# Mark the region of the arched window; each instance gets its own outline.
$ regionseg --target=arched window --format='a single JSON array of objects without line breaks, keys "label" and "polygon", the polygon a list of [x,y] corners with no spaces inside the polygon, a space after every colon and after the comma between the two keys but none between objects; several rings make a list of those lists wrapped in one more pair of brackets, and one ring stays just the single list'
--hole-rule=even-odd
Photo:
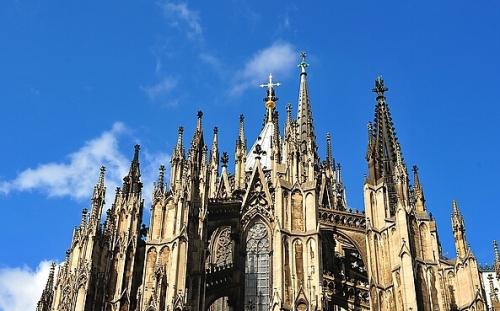
[{"label": "arched window", "polygon": [[249,307],[256,311],[268,310],[269,306],[269,238],[267,229],[262,221],[256,221],[249,230],[246,241],[245,280],[245,307]]}]

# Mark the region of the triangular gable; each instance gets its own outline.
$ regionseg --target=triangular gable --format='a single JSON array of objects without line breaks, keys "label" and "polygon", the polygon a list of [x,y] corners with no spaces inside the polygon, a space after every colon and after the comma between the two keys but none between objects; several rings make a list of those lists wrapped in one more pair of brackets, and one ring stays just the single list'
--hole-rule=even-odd
[{"label": "triangular gable", "polygon": [[272,205],[272,198],[270,194],[269,188],[267,184],[267,180],[264,173],[259,161],[257,161],[254,166],[253,172],[248,186],[248,190],[243,198],[242,207],[253,205],[267,206]]},{"label": "triangular gable", "polygon": [[231,186],[227,174],[226,170],[223,170],[221,176],[215,198],[222,199],[230,198],[231,196]]}]

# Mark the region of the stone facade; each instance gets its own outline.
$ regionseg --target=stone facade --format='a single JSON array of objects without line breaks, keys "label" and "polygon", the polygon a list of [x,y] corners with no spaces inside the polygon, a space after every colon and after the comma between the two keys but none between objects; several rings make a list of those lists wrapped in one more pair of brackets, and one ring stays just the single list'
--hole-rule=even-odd
[{"label": "stone facade", "polygon": [[[487,310],[485,285],[476,260],[466,241],[465,224],[456,202],[452,204],[452,221],[457,257],[449,260],[442,255],[435,222],[428,213],[417,167],[413,167],[413,185],[402,157],[385,96],[387,90],[381,78],[377,79],[373,90],[376,94],[375,121],[368,124],[367,175],[364,182],[365,212],[348,210],[340,163],[336,164],[332,156],[330,134],[326,136],[326,159],[320,162],[308,90],[305,54],[302,55],[297,114],[293,119],[291,104],[287,106],[283,132],[279,128],[275,89],[279,84],[272,81],[261,86],[267,89],[265,122],[260,134],[248,151],[242,114],[236,143],[234,175],[228,172],[229,155],[225,152],[219,154],[217,128],[214,128],[210,153],[205,141],[201,111],[197,117],[197,125],[187,153],[183,141],[183,127],[179,128],[177,142],[171,160],[171,174],[168,186],[164,180],[165,166],[160,166],[159,178],[153,189],[149,229],[143,225],[143,207],[138,147],[122,187],[116,190],[114,202],[106,213],[105,222],[101,222],[105,196],[104,167],[94,191],[90,213],[84,209],[80,225],[75,229],[65,262],[51,272],[37,311],[226,310],[478,310]],[[496,294],[487,291],[494,301]]]}]

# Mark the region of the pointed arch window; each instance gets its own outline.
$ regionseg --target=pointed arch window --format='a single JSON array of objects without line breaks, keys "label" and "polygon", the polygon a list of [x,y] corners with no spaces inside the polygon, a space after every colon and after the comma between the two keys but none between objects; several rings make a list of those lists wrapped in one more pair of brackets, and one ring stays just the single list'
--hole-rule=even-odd
[{"label": "pointed arch window", "polygon": [[269,306],[269,272],[270,268],[269,255],[269,237],[267,229],[262,221],[256,221],[249,230],[246,241],[245,280],[245,299],[244,303],[246,307],[251,307],[255,311],[259,311],[268,310]]}]

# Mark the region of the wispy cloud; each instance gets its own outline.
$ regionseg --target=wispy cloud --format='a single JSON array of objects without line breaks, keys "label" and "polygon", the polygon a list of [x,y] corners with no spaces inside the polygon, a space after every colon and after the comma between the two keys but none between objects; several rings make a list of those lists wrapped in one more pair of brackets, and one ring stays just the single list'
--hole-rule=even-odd
[{"label": "wispy cloud", "polygon": [[[174,78],[170,77],[165,77],[162,81],[157,84],[153,86],[149,86],[145,87],[140,85],[140,89],[144,91],[152,101],[162,97],[167,94],[173,89],[176,87],[178,81]],[[176,105],[172,103],[168,105]]]},{"label": "wispy cloud", "polygon": [[[127,174],[133,154],[132,145],[129,153],[125,155],[119,151],[119,139],[122,134],[130,132],[123,123],[115,123],[109,131],[105,131],[98,137],[88,141],[77,151],[67,156],[68,162],[56,162],[41,164],[36,168],[29,168],[19,173],[14,180],[1,182],[3,194],[7,194],[13,191],[38,191],[46,194],[50,197],[68,197],[78,200],[88,200],[99,177],[99,169],[101,165],[106,166],[105,184],[108,190],[108,198],[114,195],[114,190],[117,186],[121,186],[121,180]],[[151,153],[145,150],[141,153],[141,161],[142,181],[145,186],[144,192],[147,199],[152,188],[152,182],[158,178],[158,168],[160,164],[168,164],[171,155],[161,152]]]},{"label": "wispy cloud", "polygon": [[5,267],[0,268],[0,310],[20,311],[35,310],[37,302],[39,300],[48,278],[51,262],[47,261],[42,261],[34,272],[30,267],[17,267],[13,268]]},{"label": "wispy cloud", "polygon": [[200,24],[200,19],[198,13],[190,10],[186,3],[175,4],[171,2],[160,3],[161,8],[162,8],[165,15],[170,21],[172,26],[180,29],[184,29],[188,37],[193,39],[202,35],[202,28]]},{"label": "wispy cloud", "polygon": [[294,64],[297,60],[298,54],[292,45],[288,43],[277,42],[269,47],[257,52],[253,56],[244,66],[244,68],[237,73],[237,83],[233,87],[231,93],[234,96],[238,96],[248,88],[265,82],[270,73],[279,78],[285,78],[289,75],[295,67]]},{"label": "wispy cloud", "polygon": [[103,132],[100,136],[87,142],[77,151],[67,156],[68,161],[64,162],[56,162],[41,164],[35,168],[29,168],[19,173],[15,180],[2,182],[3,193],[8,193],[12,191],[29,191],[36,190],[45,193],[50,197],[57,197],[68,196],[75,199],[89,198],[92,192],[94,186],[98,179],[100,166],[105,165],[109,173],[106,176],[107,183],[118,185],[121,178],[125,173],[129,162],[126,157],[119,152],[118,147],[118,136],[126,131],[125,125],[121,123],[115,123],[111,130]]}]

